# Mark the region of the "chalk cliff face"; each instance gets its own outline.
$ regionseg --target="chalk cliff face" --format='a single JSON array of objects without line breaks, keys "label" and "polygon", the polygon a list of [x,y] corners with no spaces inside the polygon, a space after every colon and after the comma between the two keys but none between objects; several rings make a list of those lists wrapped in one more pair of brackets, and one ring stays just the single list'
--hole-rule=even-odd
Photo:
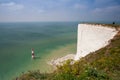
[{"label": "chalk cliff face", "polygon": [[84,24],[79,24],[78,27],[78,35],[77,39],[78,37],[77,42],[77,54],[75,56],[75,60],[79,60],[80,58],[85,56],[91,52],[93,52],[101,48],[106,46],[109,42],[109,40],[113,38],[117,32],[114,28],[112,28],[108,27],[110,28],[106,27],[108,26],[104,27],[101,25]]}]

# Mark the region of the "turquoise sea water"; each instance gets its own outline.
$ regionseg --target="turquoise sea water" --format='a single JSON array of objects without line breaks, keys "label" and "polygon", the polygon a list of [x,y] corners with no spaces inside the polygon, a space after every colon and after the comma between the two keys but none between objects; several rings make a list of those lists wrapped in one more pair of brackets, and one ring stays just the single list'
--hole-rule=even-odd
[{"label": "turquoise sea water", "polygon": [[[77,38],[77,27],[78,23],[76,22],[26,22],[26,23],[19,22],[17,23],[0,23],[0,80],[10,80],[19,75],[23,73],[21,72],[25,72],[29,70],[36,70],[38,69],[42,71],[40,72],[49,72],[50,66],[47,66],[47,60],[49,60],[49,56],[51,53],[53,58],[53,54],[57,55],[57,50],[57,49],[66,47],[66,45],[73,44],[75,46],[71,45],[72,49],[69,50],[69,47],[67,51],[66,49],[66,52],[72,51],[70,52],[75,52],[76,48],[77,47],[73,47],[76,46]],[[38,57],[34,60],[32,60],[31,57],[31,48],[34,48],[35,52],[35,55]],[[59,55],[63,55],[65,53],[60,53],[60,49],[59,51]],[[55,49],[56,51],[54,51]],[[48,57],[45,57],[46,56]]]}]

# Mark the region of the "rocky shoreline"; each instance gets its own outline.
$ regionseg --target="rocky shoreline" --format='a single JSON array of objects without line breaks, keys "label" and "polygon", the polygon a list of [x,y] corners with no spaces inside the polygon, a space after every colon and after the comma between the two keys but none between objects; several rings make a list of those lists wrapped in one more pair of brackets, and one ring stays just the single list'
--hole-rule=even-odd
[{"label": "rocky shoreline", "polygon": [[64,62],[70,59],[74,60],[75,54],[69,54],[60,58],[54,59],[53,59],[49,62],[47,63],[53,66],[61,65],[65,63]]}]

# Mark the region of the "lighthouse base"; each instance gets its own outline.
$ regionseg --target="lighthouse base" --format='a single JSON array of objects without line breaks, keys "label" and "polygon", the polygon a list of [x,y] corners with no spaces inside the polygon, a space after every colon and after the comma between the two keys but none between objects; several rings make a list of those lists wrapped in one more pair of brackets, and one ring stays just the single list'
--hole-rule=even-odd
[{"label": "lighthouse base", "polygon": [[32,56],[32,60],[33,59],[36,57]]}]

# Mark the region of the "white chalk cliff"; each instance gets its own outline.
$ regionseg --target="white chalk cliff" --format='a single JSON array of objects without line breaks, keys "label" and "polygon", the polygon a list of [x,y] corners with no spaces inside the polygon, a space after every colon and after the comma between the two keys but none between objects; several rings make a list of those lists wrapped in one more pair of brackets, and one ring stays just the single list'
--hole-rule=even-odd
[{"label": "white chalk cliff", "polygon": [[104,27],[101,25],[84,24],[79,24],[78,27],[78,35],[77,39],[78,37],[77,42],[77,54],[75,56],[75,60],[79,60],[80,58],[85,56],[89,54],[91,52],[93,52],[100,49],[100,48],[104,47],[109,44],[109,40],[113,38],[117,33],[117,32],[114,28],[106,27],[108,26]]},{"label": "white chalk cliff", "polygon": [[72,54],[67,55],[67,56],[56,59],[54,59],[49,62],[48,63],[48,64],[53,65],[62,65],[64,61],[68,60],[69,59],[79,60],[80,58],[84,57],[92,52],[99,50],[99,49],[104,47],[108,45],[111,39],[116,35],[118,31],[114,28],[106,26],[91,24],[78,24],[78,29],[77,44],[77,51],[76,55]]}]

